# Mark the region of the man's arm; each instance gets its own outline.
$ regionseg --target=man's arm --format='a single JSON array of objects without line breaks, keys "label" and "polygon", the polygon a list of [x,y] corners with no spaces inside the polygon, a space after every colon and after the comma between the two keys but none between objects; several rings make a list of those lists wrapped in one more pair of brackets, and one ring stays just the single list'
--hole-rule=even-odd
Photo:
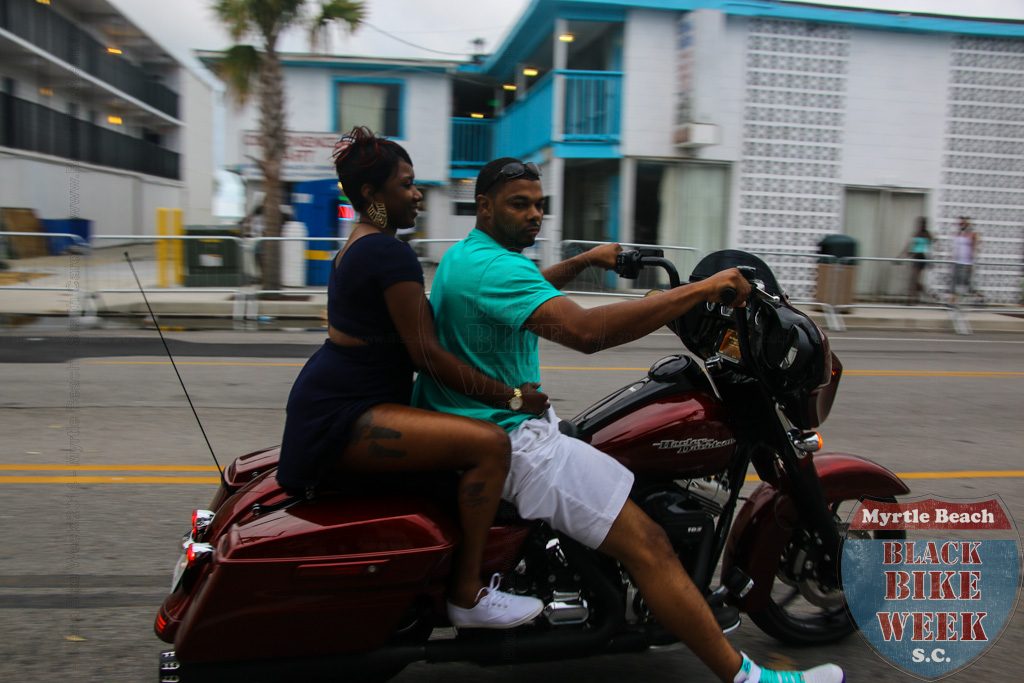
[{"label": "man's arm", "polygon": [[619,244],[612,243],[599,246],[560,262],[543,270],[542,274],[545,279],[557,289],[561,289],[588,267],[594,266],[609,270],[615,268],[616,256],[623,250]]},{"label": "man's arm", "polygon": [[[384,296],[388,311],[417,371],[427,374],[448,388],[474,398],[492,407],[504,407],[513,395],[513,387],[508,386],[464,362],[442,346],[437,338],[429,303],[424,293],[423,285],[419,282],[406,281],[393,284],[385,290]],[[549,406],[547,394],[537,391],[539,385],[532,383],[520,384],[524,403],[522,411],[540,415]]]},{"label": "man's arm", "polygon": [[730,269],[698,282],[677,287],[657,295],[586,309],[564,296],[553,298],[540,305],[527,320],[524,326],[544,338],[584,353],[592,353],[638,339],[654,331],[688,311],[696,304],[706,301],[721,301],[724,290],[728,287],[736,291],[737,295],[732,305],[742,305],[750,291],[750,285],[738,269]]}]

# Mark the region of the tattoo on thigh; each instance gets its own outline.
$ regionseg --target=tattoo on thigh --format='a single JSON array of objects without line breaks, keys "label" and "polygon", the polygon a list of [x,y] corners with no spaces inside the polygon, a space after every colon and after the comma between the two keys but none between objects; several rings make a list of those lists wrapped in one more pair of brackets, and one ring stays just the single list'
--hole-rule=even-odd
[{"label": "tattoo on thigh", "polygon": [[479,507],[489,502],[489,498],[483,494],[485,483],[480,482],[467,485],[463,491],[462,499],[464,503],[471,507]]},{"label": "tattoo on thigh", "polygon": [[364,438],[373,439],[398,439],[402,437],[402,433],[396,430],[371,424],[364,429]]},{"label": "tattoo on thigh", "polygon": [[370,442],[368,449],[370,455],[377,458],[398,459],[406,456],[406,452],[402,450],[385,447],[376,442]]}]

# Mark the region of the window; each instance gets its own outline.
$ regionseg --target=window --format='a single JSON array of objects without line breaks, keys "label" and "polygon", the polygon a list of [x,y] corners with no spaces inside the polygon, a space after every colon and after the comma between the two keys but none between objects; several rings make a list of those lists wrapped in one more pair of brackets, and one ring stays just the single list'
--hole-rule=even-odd
[{"label": "window", "polygon": [[354,80],[335,80],[335,99],[336,105],[335,118],[337,132],[345,132],[356,126],[367,126],[376,134],[399,138],[402,137],[400,109],[402,97],[402,84],[399,80],[394,82],[376,81],[362,81]]}]

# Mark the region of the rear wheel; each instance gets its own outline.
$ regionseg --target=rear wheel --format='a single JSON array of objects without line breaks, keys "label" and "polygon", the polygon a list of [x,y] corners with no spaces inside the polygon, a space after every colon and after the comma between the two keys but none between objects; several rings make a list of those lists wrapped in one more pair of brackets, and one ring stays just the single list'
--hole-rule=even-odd
[{"label": "rear wheel", "polygon": [[[845,596],[842,589],[819,575],[819,566],[825,562],[825,551],[815,543],[812,535],[806,527],[796,528],[780,557],[768,604],[763,610],[748,612],[752,621],[766,633],[785,643],[795,645],[818,645],[838,641],[854,631],[855,626],[846,607]],[[844,500],[831,503],[830,509],[841,537],[872,539],[903,539],[907,534],[901,530],[853,532],[849,534],[847,521],[858,500]],[[895,498],[886,498],[885,502],[895,502]]]}]

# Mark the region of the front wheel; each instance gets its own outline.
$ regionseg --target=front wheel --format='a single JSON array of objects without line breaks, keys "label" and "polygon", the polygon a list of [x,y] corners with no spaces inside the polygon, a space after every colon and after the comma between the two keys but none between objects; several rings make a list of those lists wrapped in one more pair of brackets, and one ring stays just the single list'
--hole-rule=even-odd
[{"label": "front wheel", "polygon": [[[812,535],[806,527],[797,527],[781,555],[769,601],[764,609],[748,613],[752,621],[765,633],[785,643],[793,645],[820,645],[838,641],[854,631],[855,626],[846,607],[845,596],[841,588],[819,579],[817,569],[822,560],[823,550],[814,544]],[[858,500],[844,500],[831,503],[830,508],[841,538],[847,537],[848,517]],[[901,530],[857,532],[859,539],[904,539],[907,533]],[[887,502],[896,502],[893,497],[881,499]]]}]

